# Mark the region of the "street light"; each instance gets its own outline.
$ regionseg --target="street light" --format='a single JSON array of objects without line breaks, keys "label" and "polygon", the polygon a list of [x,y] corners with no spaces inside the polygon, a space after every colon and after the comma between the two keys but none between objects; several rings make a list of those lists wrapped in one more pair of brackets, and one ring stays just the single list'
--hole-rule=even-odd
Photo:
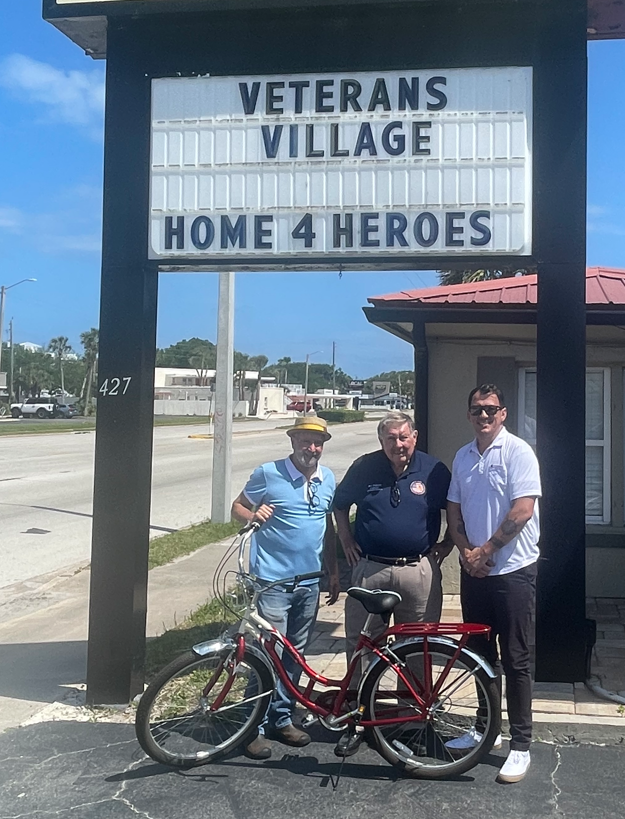
[{"label": "street light", "polygon": [[24,282],[36,282],[36,278],[25,278],[9,286],[0,285],[0,372],[2,372],[1,362],[2,360],[2,345],[4,318],[5,295],[6,291]]},{"label": "street light", "polygon": [[305,416],[307,413],[307,405],[308,383],[308,378],[309,360],[311,356],[312,356],[320,353],[324,351],[317,351],[306,354],[305,379],[305,385],[304,406],[303,411]]}]

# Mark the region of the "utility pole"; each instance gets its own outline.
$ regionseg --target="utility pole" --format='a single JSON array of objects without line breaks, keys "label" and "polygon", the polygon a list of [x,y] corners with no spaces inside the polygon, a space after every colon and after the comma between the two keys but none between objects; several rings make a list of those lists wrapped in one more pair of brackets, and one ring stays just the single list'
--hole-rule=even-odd
[{"label": "utility pole", "polygon": [[215,393],[214,435],[211,513],[211,521],[219,523],[230,522],[232,455],[234,325],[234,272],[219,272],[219,280],[217,351]]},{"label": "utility pole", "polygon": [[333,394],[332,403],[332,409],[335,405],[335,401],[334,396],[336,392],[335,364],[336,342],[332,341],[332,396]]},{"label": "utility pole", "polygon": [[11,318],[9,325],[10,358],[10,368],[9,391],[9,405],[14,399],[13,392],[14,374],[14,355],[13,332],[13,318]]}]

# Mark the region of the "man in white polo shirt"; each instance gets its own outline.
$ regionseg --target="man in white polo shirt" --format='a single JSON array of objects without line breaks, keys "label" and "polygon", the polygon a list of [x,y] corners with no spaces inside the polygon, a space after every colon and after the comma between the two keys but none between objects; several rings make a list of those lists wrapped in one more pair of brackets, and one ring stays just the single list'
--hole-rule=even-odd
[{"label": "man in white polo shirt", "polygon": [[[491,625],[491,639],[480,636],[472,638],[472,647],[488,659],[498,674],[498,686],[500,697],[502,665],[506,680],[507,707],[511,731],[510,753],[497,778],[503,782],[519,782],[529,769],[532,726],[532,673],[539,529],[538,499],[541,495],[539,468],[535,454],[527,443],[508,432],[504,425],[507,413],[502,392],[495,384],[485,384],[473,390],[469,397],[468,418],[475,430],[475,439],[458,451],[453,463],[451,484],[448,494],[448,530],[459,550],[461,567],[461,598],[464,621]],[[479,739],[479,711],[476,730],[446,744],[453,748],[468,748]],[[500,659],[495,638],[499,638]]]}]

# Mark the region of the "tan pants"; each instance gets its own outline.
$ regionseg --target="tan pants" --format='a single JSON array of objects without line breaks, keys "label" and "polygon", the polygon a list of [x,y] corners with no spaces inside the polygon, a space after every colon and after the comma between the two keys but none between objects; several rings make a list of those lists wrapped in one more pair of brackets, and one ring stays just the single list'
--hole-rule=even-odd
[{"label": "tan pants", "polygon": [[[393,611],[394,624],[410,622],[439,622],[442,610],[442,578],[440,566],[434,557],[428,555],[418,563],[405,566],[391,566],[363,559],[352,569],[351,585],[371,590],[378,589],[394,591],[401,595],[402,600]],[[362,629],[368,615],[361,603],[347,595],[345,607],[346,643],[347,660],[348,664],[354,652]],[[381,617],[374,616],[370,628],[372,639],[378,636],[386,629]],[[363,671],[369,658],[364,657],[360,667]],[[352,685],[357,682],[359,675],[355,673]]]}]

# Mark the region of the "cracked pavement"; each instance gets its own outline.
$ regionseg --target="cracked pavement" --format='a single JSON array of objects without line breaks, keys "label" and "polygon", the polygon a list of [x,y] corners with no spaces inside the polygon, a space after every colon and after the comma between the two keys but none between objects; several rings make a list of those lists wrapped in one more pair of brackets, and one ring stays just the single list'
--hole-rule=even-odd
[{"label": "cracked pavement", "polygon": [[334,735],[314,727],[312,744],[302,749],[288,748],[275,743],[273,759],[257,763],[236,754],[217,764],[176,772],[146,759],[135,741],[133,726],[125,724],[52,722],[13,729],[0,734],[0,819],[26,819],[30,817],[75,817],[79,819],[166,819],[184,815],[186,819],[287,819],[300,815],[312,819],[360,819],[364,811],[382,814],[388,819],[443,819],[471,815],[486,819],[586,819],[589,815],[607,819],[622,819],[625,800],[625,780],[622,775],[625,749],[621,743],[602,745],[567,745],[535,743],[532,748],[532,765],[525,780],[515,785],[498,785],[494,779],[508,749],[492,754],[482,764],[454,780],[440,782],[404,779],[367,746],[345,762],[339,787],[334,793],[331,784],[339,772],[340,762],[333,754]]}]

